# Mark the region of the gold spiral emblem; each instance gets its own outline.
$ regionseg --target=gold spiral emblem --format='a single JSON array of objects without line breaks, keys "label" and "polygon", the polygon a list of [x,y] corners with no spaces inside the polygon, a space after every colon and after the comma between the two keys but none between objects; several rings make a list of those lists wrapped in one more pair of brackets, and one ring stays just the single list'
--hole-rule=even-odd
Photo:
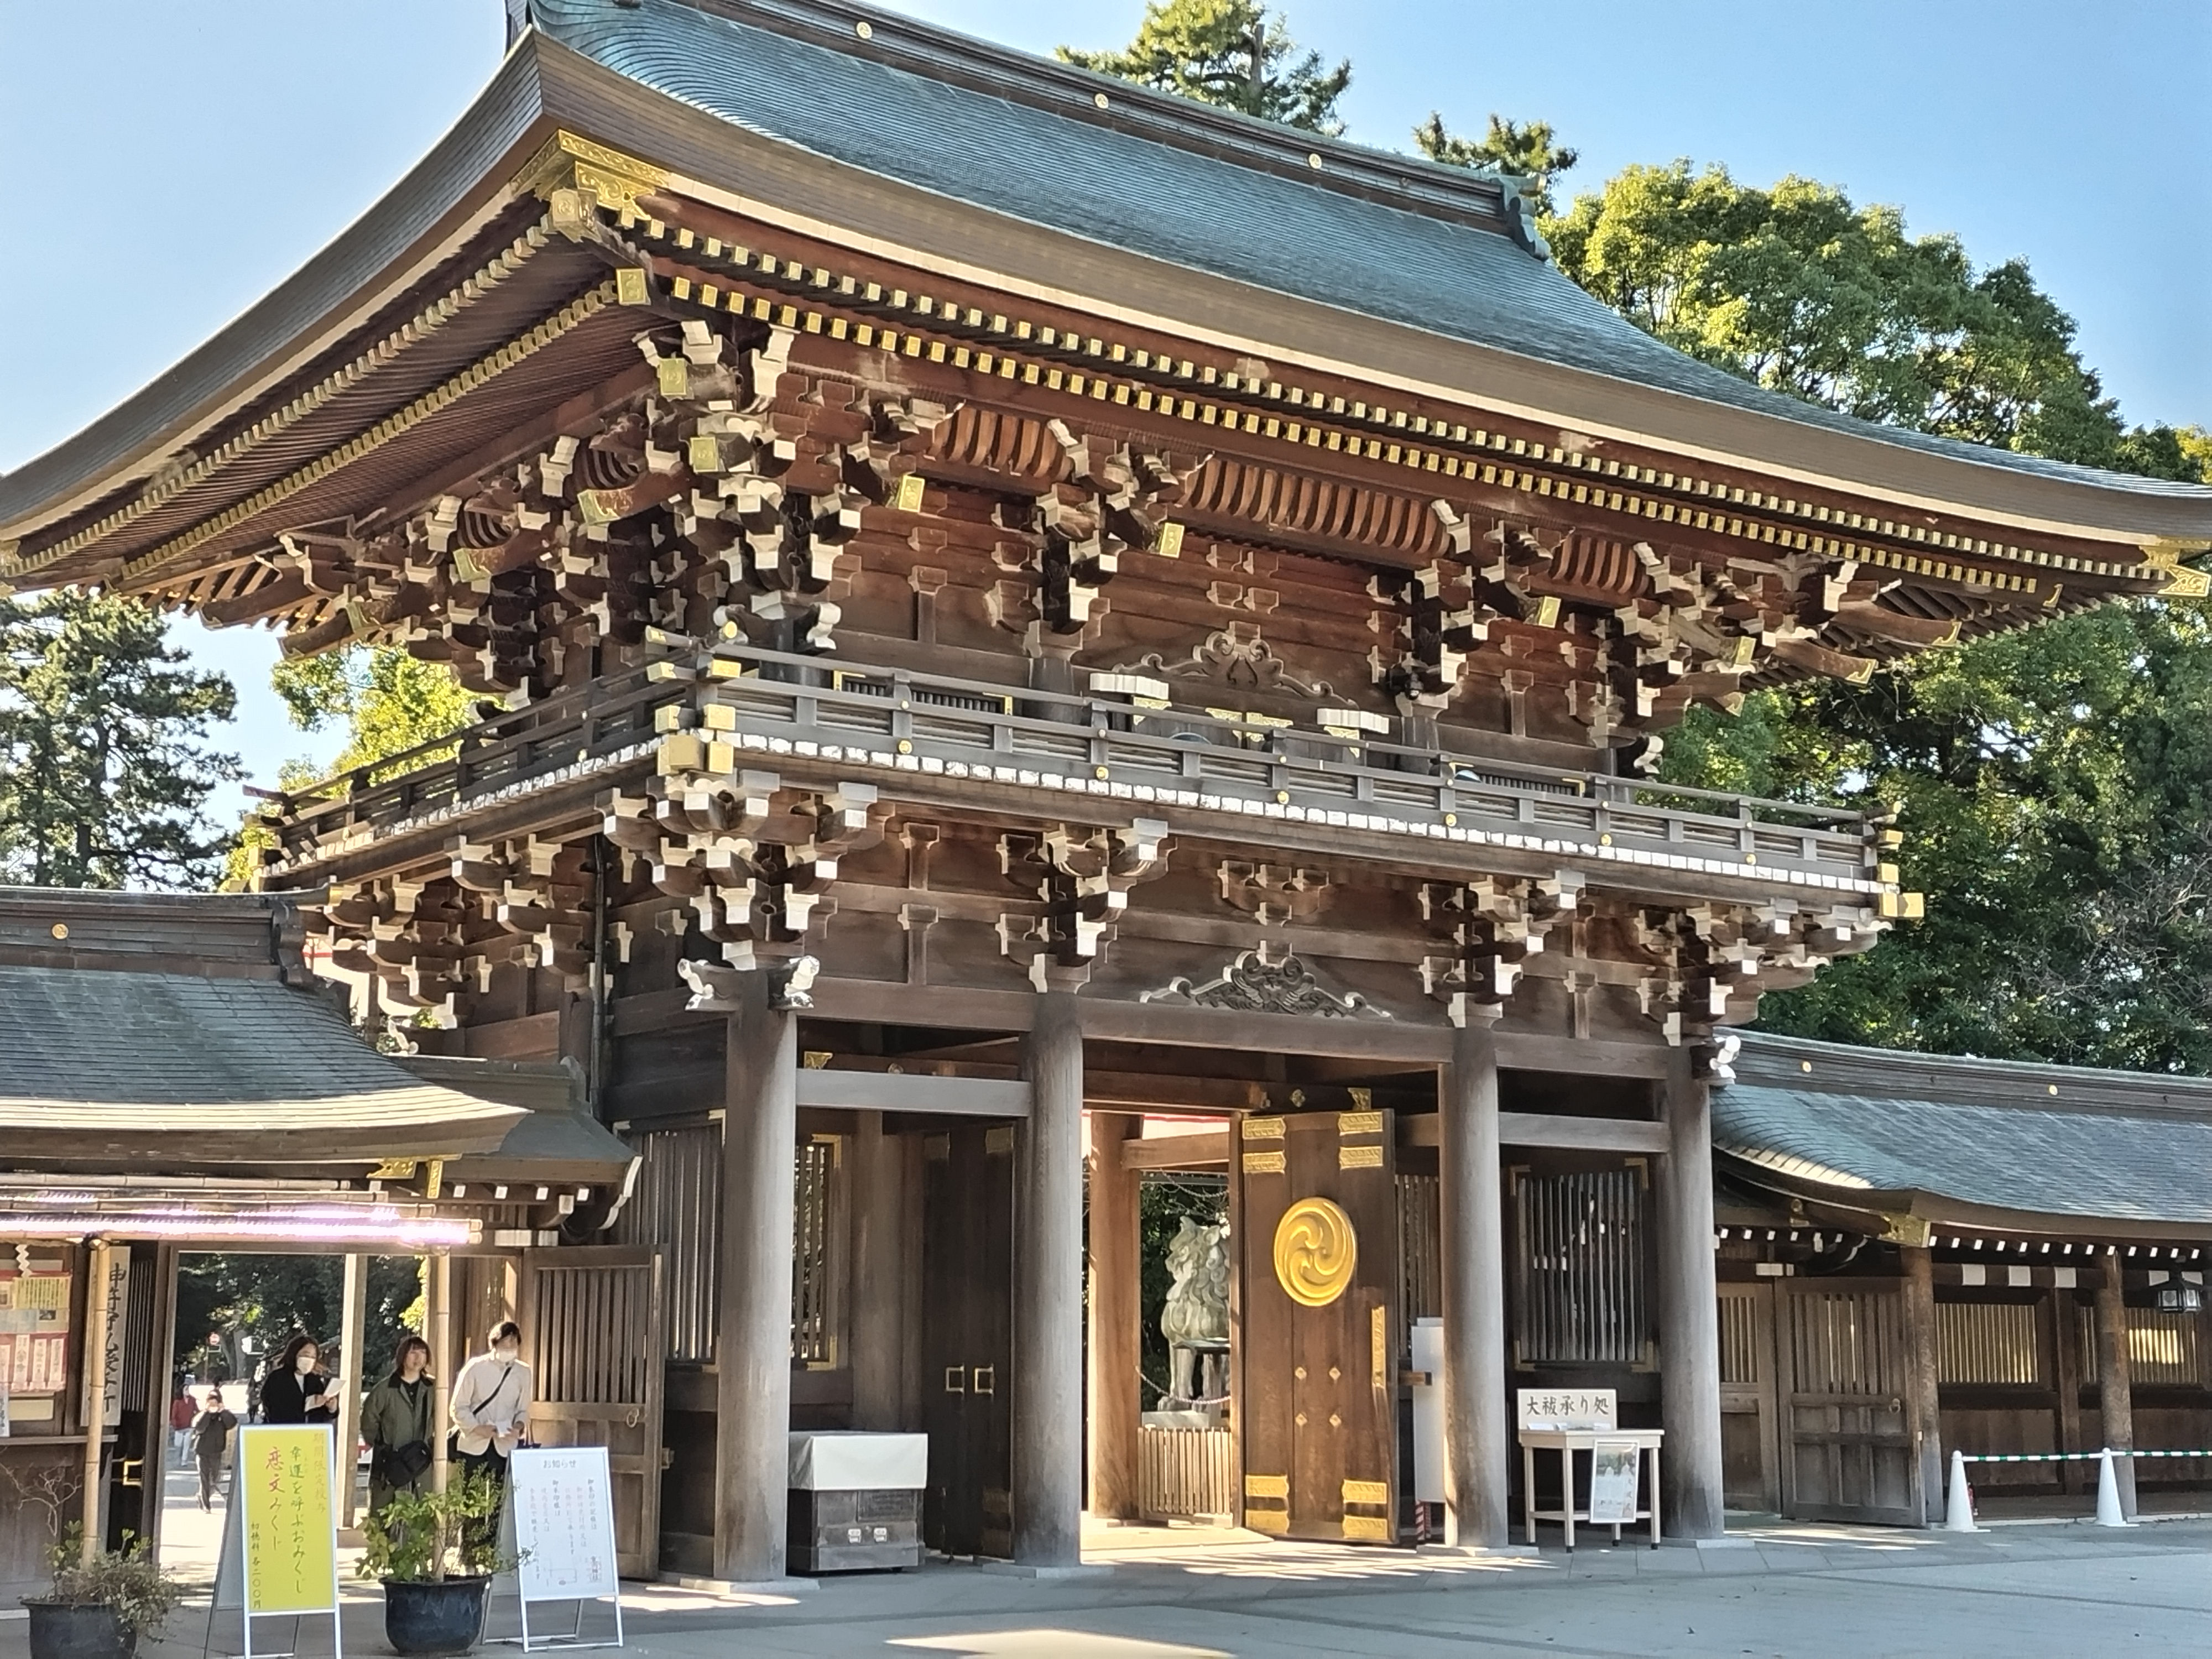
[{"label": "gold spiral emblem", "polygon": [[1325,1307],[1340,1297],[1351,1283],[1357,1261],[1357,1238],[1352,1222],[1345,1210],[1328,1200],[1316,1197],[1297,1200],[1284,1213],[1274,1235],[1273,1255],[1276,1276],[1285,1292],[1302,1306]]}]

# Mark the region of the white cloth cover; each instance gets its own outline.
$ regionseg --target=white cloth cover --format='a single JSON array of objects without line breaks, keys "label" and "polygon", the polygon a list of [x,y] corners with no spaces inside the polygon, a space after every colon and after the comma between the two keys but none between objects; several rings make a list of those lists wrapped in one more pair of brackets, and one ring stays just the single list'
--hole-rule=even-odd
[{"label": "white cloth cover", "polygon": [[879,1490],[921,1490],[927,1486],[927,1437],[922,1434],[811,1431],[789,1434],[789,1486],[795,1490],[825,1491]]}]

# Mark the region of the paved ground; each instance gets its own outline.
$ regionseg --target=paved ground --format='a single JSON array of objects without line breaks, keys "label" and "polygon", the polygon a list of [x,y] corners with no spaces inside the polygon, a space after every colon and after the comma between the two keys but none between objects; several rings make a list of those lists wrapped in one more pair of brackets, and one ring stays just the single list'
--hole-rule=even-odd
[{"label": "paved ground", "polygon": [[[720,1656],[988,1656],[989,1659],[1214,1659],[1214,1656],[1647,1656],[1778,1655],[1807,1659],[2036,1659],[2039,1656],[2203,1654],[2212,1650],[2212,1522],[2170,1522],[2118,1534],[2078,1526],[2014,1525],[1970,1538],[1821,1526],[1759,1526],[1739,1547],[1550,1550],[1535,1559],[1499,1559],[1279,1545],[1235,1532],[1115,1528],[1090,1534],[1089,1558],[1111,1572],[1074,1582],[1042,1582],[940,1564],[907,1574],[836,1580],[787,1595],[741,1597],[667,1586],[641,1587],[627,1600],[630,1648],[664,1659],[720,1659]],[[374,1589],[349,1589],[345,1647],[357,1656],[386,1653]],[[165,1642],[141,1649],[147,1659],[185,1659],[198,1653],[207,1628],[204,1601],[180,1612]],[[23,1659],[23,1625],[0,1622],[0,1659]],[[327,1655],[327,1638],[303,1631],[301,1654]],[[214,1652],[236,1653],[234,1626],[217,1631]],[[271,1627],[262,1638],[279,1646],[289,1632]],[[494,1634],[514,1623],[495,1607]]]}]

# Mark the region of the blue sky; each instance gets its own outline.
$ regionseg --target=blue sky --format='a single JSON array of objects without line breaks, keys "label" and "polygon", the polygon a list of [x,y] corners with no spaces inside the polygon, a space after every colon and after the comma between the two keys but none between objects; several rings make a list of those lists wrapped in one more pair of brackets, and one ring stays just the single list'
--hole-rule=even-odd
[{"label": "blue sky", "polygon": [[[1583,159],[1564,188],[1590,188],[1622,165],[1689,156],[1761,185],[1793,171],[1905,209],[1911,231],[1954,231],[1979,264],[2025,256],[2041,285],[2081,321],[2082,349],[2130,420],[2212,423],[2212,144],[2202,107],[2212,75],[2212,0],[1592,0],[1551,12],[1499,0],[1290,0],[1293,31],[1356,72],[1345,106],[1354,140],[1395,148],[1431,109],[1478,131],[1487,112],[1551,121]],[[434,141],[491,73],[501,47],[501,0],[0,0],[0,151],[12,159],[18,199],[0,267],[0,470],[40,453],[143,384],[250,304],[357,216]],[[894,9],[1030,50],[1123,42],[1142,11],[1140,0],[1039,5],[1033,0],[902,0]],[[242,717],[226,738],[264,783],[286,756],[329,754],[335,743],[291,731],[266,684],[270,635],[183,624],[176,637],[238,683]]]}]

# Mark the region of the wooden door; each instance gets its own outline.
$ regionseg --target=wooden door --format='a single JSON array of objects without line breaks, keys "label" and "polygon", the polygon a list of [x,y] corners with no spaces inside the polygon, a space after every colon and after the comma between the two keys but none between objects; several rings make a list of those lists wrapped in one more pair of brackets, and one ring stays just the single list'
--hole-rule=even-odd
[{"label": "wooden door", "polygon": [[1275,1535],[1316,1540],[1395,1541],[1396,1531],[1399,1256],[1392,1114],[1358,1111],[1241,1119],[1237,1133],[1240,1351],[1235,1360],[1243,1477],[1241,1505],[1244,1525]]},{"label": "wooden door", "polygon": [[1010,1375],[1014,1126],[975,1124],[924,1137],[923,1428],[928,1437],[928,1486],[924,1494],[923,1536],[928,1547],[951,1555],[1006,1558],[1012,1555],[1010,1389],[1021,1383]]},{"label": "wooden door", "polygon": [[527,1250],[521,1256],[520,1297],[524,1340],[535,1384],[529,1432],[543,1446],[604,1445],[609,1451],[618,1570],[623,1577],[650,1579],[658,1574],[665,1366],[663,1264],[659,1250],[651,1246],[597,1246]]},{"label": "wooden door", "polygon": [[1784,1451],[1786,1513],[1799,1517],[1919,1526],[1923,1514],[1910,1389],[1903,1298],[1895,1280],[1781,1280]]},{"label": "wooden door", "polygon": [[1717,1286],[1721,1359],[1721,1425],[1725,1504],[1730,1510],[1778,1514],[1781,1505],[1773,1291],[1770,1281],[1723,1282]]}]

